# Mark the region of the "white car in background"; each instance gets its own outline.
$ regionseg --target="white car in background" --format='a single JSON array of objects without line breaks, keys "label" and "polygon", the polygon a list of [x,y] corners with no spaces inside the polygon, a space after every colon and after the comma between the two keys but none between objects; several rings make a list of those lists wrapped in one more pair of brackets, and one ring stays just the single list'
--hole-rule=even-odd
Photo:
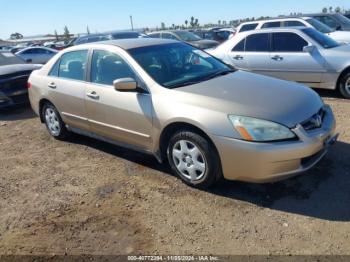
[{"label": "white car in background", "polygon": [[267,20],[261,20],[250,22],[241,23],[237,29],[237,33],[253,30],[260,29],[272,28],[285,27],[296,27],[298,26],[311,27],[329,36],[335,40],[340,43],[350,43],[350,31],[336,31],[332,29],[323,23],[314,18],[310,17],[301,17],[297,18],[278,18]]},{"label": "white car in background", "polygon": [[331,38],[310,27],[302,27],[288,28],[284,27],[282,28],[272,28],[249,31],[237,34],[234,38],[228,40],[216,48],[211,50],[207,50],[208,53],[239,69],[287,80],[299,82],[313,88],[322,88],[326,89],[339,90],[344,97],[350,99],[350,45],[342,45]]},{"label": "white car in background", "polygon": [[20,57],[25,61],[28,63],[41,64],[46,64],[52,57],[58,53],[58,51],[50,48],[44,47],[29,47],[21,50],[16,53],[16,55]]}]

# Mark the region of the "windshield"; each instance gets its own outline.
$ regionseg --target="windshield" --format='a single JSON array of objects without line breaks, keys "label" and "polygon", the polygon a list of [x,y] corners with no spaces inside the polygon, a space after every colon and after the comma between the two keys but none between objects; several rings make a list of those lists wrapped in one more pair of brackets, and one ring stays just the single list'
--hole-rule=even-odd
[{"label": "windshield", "polygon": [[340,46],[340,44],[331,38],[312,28],[305,28],[307,29],[302,29],[302,31],[319,44],[324,48],[327,49],[336,47]]},{"label": "windshield", "polygon": [[232,72],[232,69],[218,60],[208,54],[189,45],[181,43],[175,43],[171,44],[166,44],[136,48],[128,50],[130,54],[151,77],[159,84],[167,88],[174,88],[197,83],[208,80],[212,78]]},{"label": "windshield", "polygon": [[192,41],[197,41],[202,39],[197,35],[194,34],[190,32],[184,31],[178,31],[174,32],[181,40],[189,42]]},{"label": "windshield", "polygon": [[8,65],[19,64],[24,64],[24,61],[17,56],[13,54],[10,52],[0,52],[0,66]]},{"label": "windshield", "polygon": [[329,27],[321,22],[313,18],[309,18],[305,20],[310,24],[317,30],[323,33],[330,33],[334,31],[335,30],[333,30]]},{"label": "windshield", "polygon": [[350,19],[349,19],[343,15],[341,14],[336,14],[337,19],[344,25],[347,27],[350,27]]}]

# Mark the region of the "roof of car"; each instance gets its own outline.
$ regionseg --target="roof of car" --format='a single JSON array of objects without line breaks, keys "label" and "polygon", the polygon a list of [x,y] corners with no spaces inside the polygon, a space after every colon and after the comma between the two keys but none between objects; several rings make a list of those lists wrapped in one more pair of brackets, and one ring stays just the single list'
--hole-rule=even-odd
[{"label": "roof of car", "polygon": [[117,46],[121,48],[126,50],[136,48],[150,46],[165,44],[178,43],[178,41],[168,39],[148,38],[139,38],[135,39],[125,39],[115,40],[103,41],[96,43],[92,43],[92,45],[108,45]]},{"label": "roof of car", "polygon": [[308,28],[309,27],[300,26],[296,26],[294,27],[280,27],[268,28],[264,28],[255,30],[245,31],[238,34],[242,35],[245,34],[247,35],[255,33],[270,32],[278,32],[295,31],[300,31],[300,30]]}]

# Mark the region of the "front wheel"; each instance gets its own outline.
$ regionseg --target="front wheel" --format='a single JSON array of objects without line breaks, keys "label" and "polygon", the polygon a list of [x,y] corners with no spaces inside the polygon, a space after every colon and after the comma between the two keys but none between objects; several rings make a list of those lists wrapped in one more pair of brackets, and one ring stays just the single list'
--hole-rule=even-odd
[{"label": "front wheel", "polygon": [[350,99],[350,72],[348,72],[340,79],[339,84],[339,90],[343,97],[349,99]]},{"label": "front wheel", "polygon": [[221,176],[221,170],[219,158],[213,145],[203,137],[191,131],[180,131],[172,136],[169,143],[167,152],[168,160],[173,171],[175,173],[188,185],[199,188],[206,188],[214,184]]}]

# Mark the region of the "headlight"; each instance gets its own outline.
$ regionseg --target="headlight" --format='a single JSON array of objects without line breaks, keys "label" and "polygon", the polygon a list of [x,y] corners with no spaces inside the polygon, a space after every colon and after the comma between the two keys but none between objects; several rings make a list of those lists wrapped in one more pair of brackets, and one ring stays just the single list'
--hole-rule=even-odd
[{"label": "headlight", "polygon": [[276,123],[264,120],[248,117],[229,115],[229,119],[234,127],[244,140],[251,141],[261,142],[291,139],[295,137],[295,134],[291,130],[284,126]]}]

